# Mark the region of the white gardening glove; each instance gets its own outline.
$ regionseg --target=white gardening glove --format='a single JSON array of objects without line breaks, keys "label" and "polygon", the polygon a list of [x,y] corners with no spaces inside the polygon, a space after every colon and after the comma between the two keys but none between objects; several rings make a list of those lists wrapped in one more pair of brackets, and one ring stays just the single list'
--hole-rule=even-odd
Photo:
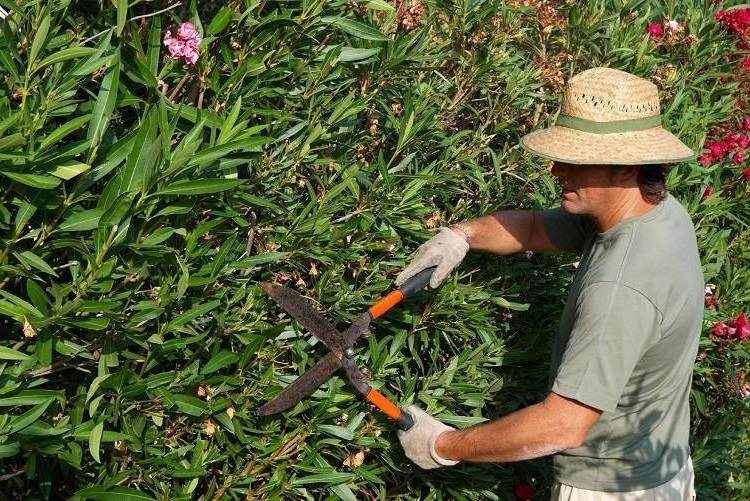
[{"label": "white gardening glove", "polygon": [[430,279],[430,287],[436,288],[463,259],[470,248],[464,236],[449,228],[443,227],[438,234],[423,244],[418,248],[412,261],[395,279],[395,284],[399,286],[421,271],[432,266],[437,266]]},{"label": "white gardening glove", "polygon": [[437,420],[415,405],[411,405],[403,409],[413,417],[414,423],[408,431],[398,431],[398,437],[407,457],[423,469],[432,469],[444,466],[454,466],[458,461],[441,458],[435,451],[435,443],[439,435],[455,429]]}]

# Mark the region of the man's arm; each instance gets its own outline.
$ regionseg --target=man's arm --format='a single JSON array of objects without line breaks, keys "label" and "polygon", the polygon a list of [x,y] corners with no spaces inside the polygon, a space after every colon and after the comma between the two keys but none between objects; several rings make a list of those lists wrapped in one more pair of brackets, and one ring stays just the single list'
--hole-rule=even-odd
[{"label": "man's arm", "polygon": [[552,251],[559,250],[550,240],[544,227],[541,211],[509,210],[462,222],[456,225],[468,235],[471,249],[489,252],[501,255],[507,255],[524,251]]},{"label": "man's arm", "polygon": [[599,418],[601,411],[551,392],[544,401],[517,411],[494,421],[463,430],[455,430],[442,433],[435,443],[435,451],[440,457],[452,460],[475,462],[510,462],[530,459],[548,455],[567,449],[577,447],[583,443],[590,428]]}]

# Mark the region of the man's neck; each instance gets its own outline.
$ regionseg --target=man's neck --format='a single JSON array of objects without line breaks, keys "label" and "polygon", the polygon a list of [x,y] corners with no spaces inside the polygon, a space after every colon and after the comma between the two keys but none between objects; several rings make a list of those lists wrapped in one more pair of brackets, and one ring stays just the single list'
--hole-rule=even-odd
[{"label": "man's neck", "polygon": [[604,232],[615,226],[622,221],[630,218],[639,216],[648,212],[656,206],[643,199],[639,191],[626,193],[622,196],[614,197],[602,210],[599,214],[592,215],[596,222],[600,232]]}]

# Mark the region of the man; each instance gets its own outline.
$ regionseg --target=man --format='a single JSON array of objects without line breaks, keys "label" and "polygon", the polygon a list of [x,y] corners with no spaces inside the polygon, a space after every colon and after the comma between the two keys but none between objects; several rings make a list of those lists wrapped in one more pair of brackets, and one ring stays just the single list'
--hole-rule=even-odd
[{"label": "man", "polygon": [[689,392],[703,314],[704,284],[694,230],[688,213],[664,188],[665,165],[692,159],[694,153],[661,125],[658,91],[652,83],[623,71],[594,67],[569,80],[556,126],[526,134],[521,143],[529,151],[553,161],[551,171],[562,186],[562,207],[543,211],[505,211],[445,228],[419,248],[414,261],[396,278],[399,284],[426,267],[438,265],[429,285],[435,288],[471,249],[505,255],[523,251],[575,251],[582,254],[553,345],[550,392],[545,400],[488,423],[458,431],[437,421],[415,405],[406,409],[415,416],[415,427],[398,435],[407,456],[424,469],[453,465],[460,461],[487,462],[518,461],[553,454],[554,474],[553,499],[660,499],[693,499],[693,472],[689,452]]}]

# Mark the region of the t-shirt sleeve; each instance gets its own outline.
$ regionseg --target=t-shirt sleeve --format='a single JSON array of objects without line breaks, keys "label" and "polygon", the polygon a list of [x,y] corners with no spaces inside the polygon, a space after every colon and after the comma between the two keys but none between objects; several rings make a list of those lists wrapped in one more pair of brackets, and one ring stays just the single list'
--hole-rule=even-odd
[{"label": "t-shirt sleeve", "polygon": [[552,392],[573,399],[602,411],[611,411],[615,410],[634,369],[646,350],[659,340],[661,315],[653,304],[639,292],[616,282],[602,282],[587,286],[579,296],[574,323],[552,386]]},{"label": "t-shirt sleeve", "polygon": [[595,226],[588,216],[567,213],[564,209],[558,207],[541,211],[545,230],[551,242],[560,249],[569,250],[581,251],[588,236],[595,231]]}]

